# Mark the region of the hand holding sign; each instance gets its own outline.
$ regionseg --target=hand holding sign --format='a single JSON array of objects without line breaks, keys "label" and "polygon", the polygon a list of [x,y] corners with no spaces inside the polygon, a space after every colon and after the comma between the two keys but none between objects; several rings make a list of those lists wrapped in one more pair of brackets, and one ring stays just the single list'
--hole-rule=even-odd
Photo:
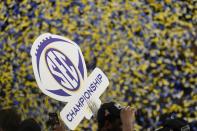
[{"label": "hand holding sign", "polygon": [[[87,72],[85,62],[79,46],[72,41],[63,37],[47,33],[38,37],[35,41],[32,47],[31,52],[33,68],[37,83],[39,87],[43,93],[55,99],[60,101],[67,102],[67,104],[60,113],[62,119],[70,129],[74,130],[84,117],[84,116],[89,120],[95,111],[100,107],[101,103],[99,98],[104,91],[107,87],[109,83],[108,79],[102,71],[98,67],[93,71],[89,77],[87,77]],[[90,110],[89,105],[94,102],[93,107]]]}]

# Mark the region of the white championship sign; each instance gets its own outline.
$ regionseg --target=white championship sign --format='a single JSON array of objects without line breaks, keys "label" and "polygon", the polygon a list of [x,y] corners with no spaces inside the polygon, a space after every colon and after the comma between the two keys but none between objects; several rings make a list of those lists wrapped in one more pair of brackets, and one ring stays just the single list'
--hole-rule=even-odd
[{"label": "white championship sign", "polygon": [[108,78],[106,76],[98,67],[93,71],[88,78],[87,75],[87,71],[85,62],[80,48],[77,44],[70,40],[61,36],[53,35],[49,33],[46,33],[39,36],[35,41],[32,46],[31,51],[32,61],[34,73],[37,83],[42,92],[47,95],[59,101],[67,102],[66,106],[61,110],[60,115],[65,124],[73,131],[85,116],[88,119],[90,119],[100,106],[101,102],[99,98],[106,89],[109,84]]}]

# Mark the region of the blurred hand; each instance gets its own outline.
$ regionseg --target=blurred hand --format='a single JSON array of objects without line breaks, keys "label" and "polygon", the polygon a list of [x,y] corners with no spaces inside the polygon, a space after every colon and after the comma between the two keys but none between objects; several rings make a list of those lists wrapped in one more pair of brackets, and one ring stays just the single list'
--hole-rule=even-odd
[{"label": "blurred hand", "polygon": [[136,109],[135,108],[127,107],[122,109],[120,114],[121,118],[123,131],[134,131],[135,116]]}]

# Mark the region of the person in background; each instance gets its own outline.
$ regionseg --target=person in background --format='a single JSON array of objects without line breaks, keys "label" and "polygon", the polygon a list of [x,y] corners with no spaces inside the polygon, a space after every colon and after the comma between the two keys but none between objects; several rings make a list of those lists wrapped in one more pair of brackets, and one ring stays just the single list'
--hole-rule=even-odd
[{"label": "person in background", "polygon": [[161,118],[164,119],[160,122],[163,123],[154,131],[196,131],[196,129],[197,129],[195,125],[196,125],[195,121],[194,121],[190,123],[182,118],[176,117],[176,114],[173,113],[173,114],[166,115],[168,116],[165,118]]},{"label": "person in background", "polygon": [[30,118],[27,118],[29,119],[25,119],[24,122],[23,120],[19,127],[18,131],[41,131],[41,127],[40,126],[34,119]]},{"label": "person in background", "polygon": [[19,128],[21,121],[21,117],[17,112],[15,109],[11,108],[7,109],[4,109],[0,110],[0,131],[15,131]]},{"label": "person in background", "polygon": [[97,115],[98,127],[98,131],[134,131],[135,115],[136,110],[135,108],[127,107],[122,107],[114,102],[110,102],[108,103],[104,103],[99,109]]},{"label": "person in background", "polygon": [[66,129],[64,125],[63,121],[61,121],[58,117],[57,113],[53,112],[54,113],[50,113],[48,114],[49,118],[47,122],[46,123],[48,127],[48,130],[53,131],[66,131]]}]

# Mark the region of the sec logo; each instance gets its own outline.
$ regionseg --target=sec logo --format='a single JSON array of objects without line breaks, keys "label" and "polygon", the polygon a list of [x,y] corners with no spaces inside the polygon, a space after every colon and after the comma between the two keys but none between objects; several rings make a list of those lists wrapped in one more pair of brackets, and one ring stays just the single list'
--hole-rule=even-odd
[{"label": "sec logo", "polygon": [[74,42],[66,38],[57,35],[53,35],[49,33],[46,33],[41,35],[37,38],[33,44],[31,49],[32,63],[34,73],[38,86],[44,94],[57,100],[62,101],[67,103],[65,107],[61,110],[60,115],[65,124],[70,128],[68,129],[74,130],[81,121],[85,118],[90,119],[92,115],[96,113],[100,106],[101,102],[99,98],[106,89],[109,84],[109,81],[107,77],[99,68],[95,68],[91,74],[87,78],[87,71],[84,59],[81,51],[79,46]]},{"label": "sec logo", "polygon": [[39,87],[42,91],[45,94],[57,100],[67,102],[79,91],[81,90],[81,86],[87,78],[87,72],[85,62],[81,51],[78,45],[72,41],[66,38],[56,35],[54,35],[47,33],[38,37],[35,41],[32,47],[31,51],[32,59],[32,63],[35,77]]},{"label": "sec logo", "polygon": [[80,85],[80,81],[79,76],[75,67],[72,63],[70,59],[61,52],[55,49],[51,48],[49,49],[48,49],[45,55],[45,57],[48,68],[56,81],[65,88],[71,91],[77,90],[78,89]]}]

